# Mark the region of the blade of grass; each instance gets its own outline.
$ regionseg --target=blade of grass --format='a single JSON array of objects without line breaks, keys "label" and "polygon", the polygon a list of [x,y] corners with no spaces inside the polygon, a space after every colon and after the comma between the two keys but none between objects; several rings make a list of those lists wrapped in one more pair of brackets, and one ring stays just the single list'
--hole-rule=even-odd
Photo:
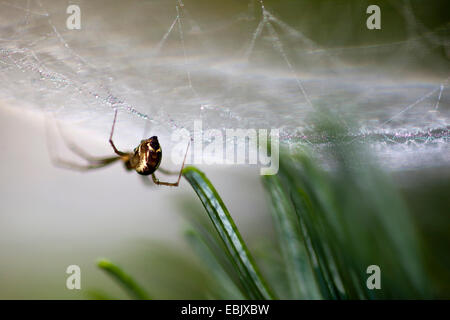
[{"label": "blade of grass", "polygon": [[106,259],[100,259],[97,263],[98,267],[106,272],[124,288],[132,298],[140,300],[148,300],[150,299],[148,295],[132,278],[132,277],[127,274],[119,267],[110,261]]},{"label": "blade of grass", "polygon": [[213,186],[204,174],[196,168],[191,166],[183,169],[183,175],[191,185],[203,204],[214,226],[229,252],[238,271],[242,284],[248,292],[248,296],[252,299],[273,299],[274,295],[265,282],[255,264],[235,224],[222,200]]},{"label": "blade of grass", "polygon": [[[194,230],[203,240],[211,252],[213,252],[215,257],[230,277],[232,281],[242,289],[242,285],[239,279],[239,274],[235,272],[236,270],[235,266],[232,262],[233,259],[224,244],[211,221],[208,215],[205,215],[203,205],[194,210],[189,210],[189,205],[183,206],[188,220],[189,228]],[[245,296],[245,292],[241,290],[242,294]]]},{"label": "blade of grass", "polygon": [[[330,299],[369,299],[412,298],[427,296],[427,289],[424,283],[425,274],[422,270],[417,234],[414,230],[413,222],[402,204],[402,200],[391,183],[375,165],[353,150],[345,149],[338,145],[330,150],[330,158],[335,160],[336,166],[332,171],[323,170],[317,163],[316,159],[309,156],[303,152],[296,155],[282,157],[278,177],[285,192],[289,195],[298,217],[305,240],[310,239],[310,251],[316,255],[318,268],[314,271],[323,279],[331,294]],[[369,290],[366,285],[367,274],[365,269],[372,264],[377,264],[383,271],[383,290]],[[358,165],[357,159],[365,165]]]},{"label": "blade of grass", "polygon": [[307,254],[306,242],[303,238],[299,223],[298,223],[295,211],[290,200],[287,196],[277,176],[263,176],[263,182],[265,187],[269,194],[272,208],[272,214],[281,251],[286,268],[292,299],[318,299],[322,297],[318,288],[313,270]]},{"label": "blade of grass", "polygon": [[[321,290],[325,298],[332,299],[364,298],[355,294],[356,290],[347,282],[343,281],[348,271],[339,269],[341,263],[339,254],[340,250],[333,250],[336,244],[335,229],[330,226],[336,213],[336,209],[330,189],[331,183],[313,163],[307,155],[303,154],[302,156],[294,157],[287,156],[283,158],[279,171],[280,179],[289,194],[297,215],[310,255],[314,264]],[[330,212],[330,215],[326,216],[325,212]]]},{"label": "blade of grass", "polygon": [[224,299],[239,300],[246,299],[245,292],[243,292],[239,285],[234,282],[228,272],[229,270],[222,263],[214,250],[210,246],[209,241],[203,237],[201,233],[195,230],[187,230],[185,234],[188,241],[201,258],[203,262],[209,270],[214,270],[213,280],[218,288],[212,293],[219,299]]},{"label": "blade of grass", "polygon": [[88,290],[85,294],[88,299],[93,300],[119,300],[99,290]]},{"label": "blade of grass", "polygon": [[[198,208],[201,210],[187,211],[189,224],[188,231],[186,236],[191,245],[200,257],[205,265],[209,265],[209,269],[217,271],[218,267],[223,270],[227,277],[227,281],[232,283],[230,284],[225,284],[227,287],[233,285],[236,287],[239,293],[238,295],[230,295],[222,297],[225,299],[249,299],[246,290],[244,290],[239,274],[236,272],[236,268],[232,257],[221,239],[214,226],[210,221],[209,216],[205,215],[202,208]],[[217,265],[214,266],[207,263],[212,260],[216,261]],[[232,298],[234,296],[237,298]]]}]

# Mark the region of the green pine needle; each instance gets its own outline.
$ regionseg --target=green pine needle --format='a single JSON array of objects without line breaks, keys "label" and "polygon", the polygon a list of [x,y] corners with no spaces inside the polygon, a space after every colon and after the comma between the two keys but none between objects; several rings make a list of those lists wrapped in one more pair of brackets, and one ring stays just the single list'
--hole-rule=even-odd
[{"label": "green pine needle", "polygon": [[119,267],[110,261],[106,259],[98,259],[97,266],[108,274],[125,289],[128,293],[133,299],[144,300],[149,300],[150,298],[148,294],[135,282],[133,278],[126,273]]}]

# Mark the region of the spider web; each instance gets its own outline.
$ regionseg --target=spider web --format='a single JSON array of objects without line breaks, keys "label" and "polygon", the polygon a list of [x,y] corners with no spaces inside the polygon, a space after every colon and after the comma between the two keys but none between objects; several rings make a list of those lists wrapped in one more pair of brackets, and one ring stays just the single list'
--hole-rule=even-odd
[{"label": "spider web", "polygon": [[[157,134],[170,143],[170,134],[181,127],[193,131],[194,120],[203,119],[203,129],[246,128],[281,128],[281,141],[289,145],[307,144],[319,147],[328,142],[328,137],[311,136],[310,113],[318,107],[332,110],[347,129],[348,143],[369,142],[380,158],[391,168],[405,168],[448,164],[449,109],[449,23],[430,30],[417,17],[409,1],[391,2],[404,21],[407,38],[373,44],[339,45],[351,36],[343,37],[333,45],[323,45],[302,28],[306,25],[318,25],[302,11],[289,15],[289,1],[270,2],[256,1],[129,1],[125,2],[95,1],[8,0],[0,3],[0,99],[14,108],[54,113],[57,118],[94,130],[104,136],[108,134],[114,108],[122,111],[120,120],[126,127],[118,138],[132,147],[143,134]],[[67,30],[66,25],[66,9],[72,3],[81,7],[81,30]],[[340,17],[337,28],[350,28],[351,23]],[[364,21],[357,28],[365,28],[365,6],[357,15]]]}]

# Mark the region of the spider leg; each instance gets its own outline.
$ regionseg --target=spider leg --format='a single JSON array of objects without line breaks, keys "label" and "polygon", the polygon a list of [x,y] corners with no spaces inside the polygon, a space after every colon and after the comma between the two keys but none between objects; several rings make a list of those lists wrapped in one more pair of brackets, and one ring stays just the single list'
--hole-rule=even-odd
[{"label": "spider leg", "polygon": [[68,169],[79,171],[87,171],[89,170],[101,168],[113,163],[121,158],[117,156],[116,157],[108,158],[103,159],[96,162],[94,162],[84,165],[62,159],[56,157],[52,157],[51,159],[53,164],[58,167]]},{"label": "spider leg", "polygon": [[152,175],[152,179],[154,183],[154,184],[159,185],[172,186],[177,187],[179,186],[179,182],[181,178],[181,172],[180,170],[180,174],[178,179],[177,182],[173,182],[175,183],[161,181],[157,178],[156,177],[154,173]]},{"label": "spider leg", "polygon": [[47,118],[46,123],[45,129],[47,137],[47,145],[51,161],[55,166],[70,169],[81,171],[87,171],[87,170],[100,168],[108,165],[122,158],[118,156],[99,158],[95,158],[89,155],[82,150],[63,136],[60,126],[58,128],[64,141],[67,145],[70,150],[84,159],[89,163],[87,164],[80,164],[62,159],[58,157],[54,149],[54,144],[51,137],[50,130]]},{"label": "spider leg", "polygon": [[109,141],[113,149],[116,154],[122,157],[127,155],[128,154],[120,151],[116,148],[112,139],[114,131],[117,115],[118,110],[116,108],[115,113],[113,123],[110,135]]},{"label": "spider leg", "polygon": [[[173,186],[178,187],[182,175],[182,171],[183,171],[186,159],[190,144],[190,140],[189,142],[186,151],[183,161],[181,169],[180,169],[177,182],[173,182],[175,183],[160,181],[156,176],[154,172],[152,175],[152,179],[154,183],[158,185]],[[168,172],[165,170],[164,170],[164,171]]]},{"label": "spider leg", "polygon": [[59,133],[68,149],[72,151],[72,152],[88,162],[101,162],[105,159],[108,157],[95,157],[91,155],[86,152],[72,141],[68,138],[62,129],[60,123],[56,122],[57,127]]}]

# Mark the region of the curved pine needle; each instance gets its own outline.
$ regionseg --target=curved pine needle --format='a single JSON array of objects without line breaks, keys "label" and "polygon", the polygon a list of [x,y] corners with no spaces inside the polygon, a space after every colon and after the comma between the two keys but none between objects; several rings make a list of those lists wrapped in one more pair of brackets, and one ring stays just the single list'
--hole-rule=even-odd
[{"label": "curved pine needle", "polygon": [[242,284],[248,293],[251,299],[274,299],[274,295],[267,285],[256,266],[229,212],[219,195],[204,173],[192,166],[183,169],[183,175],[191,185],[200,199],[221,239],[224,243],[230,255],[232,262],[237,268]]},{"label": "curved pine needle", "polygon": [[146,292],[135,282],[133,278],[126,273],[119,267],[110,261],[106,259],[101,259],[97,262],[97,266],[108,274],[122,286],[128,293],[133,299],[144,300],[149,300],[150,298]]}]

